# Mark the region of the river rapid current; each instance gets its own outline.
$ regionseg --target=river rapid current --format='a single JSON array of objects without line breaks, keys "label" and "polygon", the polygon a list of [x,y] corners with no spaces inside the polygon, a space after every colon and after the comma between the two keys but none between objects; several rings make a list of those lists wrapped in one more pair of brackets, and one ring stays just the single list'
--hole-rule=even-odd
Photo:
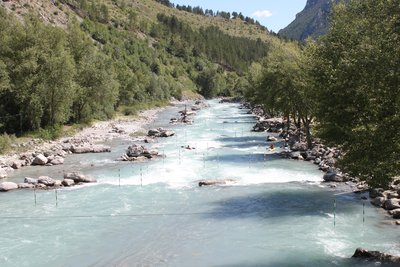
[{"label": "river rapid current", "polygon": [[[63,166],[43,167],[27,167],[14,172],[11,181],[22,181],[25,176],[49,175],[60,180],[63,172],[77,170],[97,178],[98,183],[90,185],[52,191],[36,191],[36,205],[33,190],[17,191],[0,194],[0,266],[184,266],[377,266],[373,263],[360,262],[350,259],[357,246],[399,255],[400,247],[400,234],[398,227],[384,224],[381,212],[354,193],[330,189],[321,183],[323,174],[311,163],[280,158],[277,154],[281,148],[271,151],[267,150],[266,134],[250,132],[256,120],[246,109],[239,109],[239,104],[219,104],[216,100],[212,100],[209,107],[198,112],[193,125],[168,126],[169,118],[177,115],[178,107],[167,108],[150,127],[168,127],[176,132],[175,137],[160,139],[152,145],[167,157],[143,163],[131,163],[115,161],[132,142],[124,140],[111,141],[112,152],[104,154],[68,155]],[[204,179],[228,179],[234,180],[223,186],[199,187],[198,181]],[[189,150],[181,147],[188,145],[197,149]]]}]

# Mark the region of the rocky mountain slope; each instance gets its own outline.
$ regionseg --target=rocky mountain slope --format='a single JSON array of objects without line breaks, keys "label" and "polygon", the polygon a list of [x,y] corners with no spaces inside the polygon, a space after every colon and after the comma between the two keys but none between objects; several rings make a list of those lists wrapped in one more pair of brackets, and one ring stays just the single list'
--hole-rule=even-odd
[{"label": "rocky mountain slope", "polygon": [[285,28],[279,31],[279,35],[298,40],[303,41],[309,37],[317,38],[322,35],[326,33],[328,29],[328,25],[329,15],[331,11],[333,3],[337,0],[308,0],[305,7],[301,12],[296,15],[296,19]]}]

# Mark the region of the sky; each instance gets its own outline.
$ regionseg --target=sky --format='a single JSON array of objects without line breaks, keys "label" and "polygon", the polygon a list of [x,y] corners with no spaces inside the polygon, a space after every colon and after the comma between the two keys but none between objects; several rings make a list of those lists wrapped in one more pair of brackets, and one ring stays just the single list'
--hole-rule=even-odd
[{"label": "sky", "polygon": [[214,11],[238,12],[242,12],[243,15],[251,17],[259,21],[262,25],[266,26],[270,30],[276,32],[285,27],[295,19],[295,15],[304,9],[307,0],[170,0],[171,3],[182,5],[199,6],[204,9],[211,9]]}]

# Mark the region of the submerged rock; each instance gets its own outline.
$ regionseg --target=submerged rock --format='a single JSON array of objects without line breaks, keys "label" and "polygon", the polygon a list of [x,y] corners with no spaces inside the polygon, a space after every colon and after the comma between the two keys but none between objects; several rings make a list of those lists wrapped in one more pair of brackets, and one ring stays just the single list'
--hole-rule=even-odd
[{"label": "submerged rock", "polygon": [[222,180],[205,180],[199,181],[198,185],[201,187],[204,186],[222,185],[226,185],[234,182],[234,180],[232,179],[224,179]]},{"label": "submerged rock", "polygon": [[400,257],[395,256],[384,253],[377,251],[369,251],[365,249],[359,248],[357,248],[353,256],[351,257],[356,258],[365,259],[371,261],[376,261],[390,263],[400,263]]}]

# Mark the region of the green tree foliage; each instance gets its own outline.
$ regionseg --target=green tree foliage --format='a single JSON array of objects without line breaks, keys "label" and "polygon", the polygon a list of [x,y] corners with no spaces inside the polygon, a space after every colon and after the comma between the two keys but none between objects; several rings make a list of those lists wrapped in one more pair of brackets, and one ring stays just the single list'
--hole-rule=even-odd
[{"label": "green tree foliage", "polygon": [[271,114],[281,114],[289,120],[292,118],[296,121],[300,121],[304,127],[306,132],[308,145],[311,149],[311,133],[310,129],[313,116],[313,108],[314,102],[311,96],[311,88],[304,71],[305,59],[300,48],[297,44],[286,44],[286,43],[274,48],[268,55],[262,65],[253,63],[247,75],[248,85],[248,89],[246,93],[247,98],[251,100],[255,103],[262,104],[267,111]]},{"label": "green tree foliage", "polygon": [[400,48],[399,44],[400,36],[400,6],[397,0],[351,0],[348,5],[339,4],[335,9],[330,31],[322,40],[320,45],[316,46],[310,50],[312,67],[310,73],[315,89],[315,95],[318,103],[317,114],[319,125],[319,133],[324,139],[332,143],[341,145],[346,153],[340,164],[344,169],[352,174],[363,178],[373,185],[385,185],[395,176],[400,174],[400,63]]}]

